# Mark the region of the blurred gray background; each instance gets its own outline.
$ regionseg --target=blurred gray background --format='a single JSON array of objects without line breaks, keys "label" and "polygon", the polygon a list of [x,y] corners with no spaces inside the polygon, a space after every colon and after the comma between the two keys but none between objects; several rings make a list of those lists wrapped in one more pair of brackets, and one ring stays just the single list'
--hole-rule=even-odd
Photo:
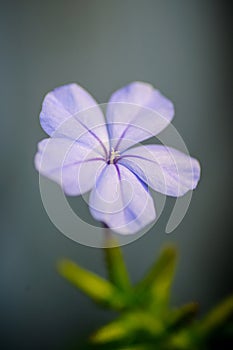
[{"label": "blurred gray background", "polygon": [[38,177],[33,165],[33,159],[38,141],[45,136],[39,124],[38,116],[44,95],[54,87],[70,82],[77,82],[95,96],[99,102],[106,102],[113,91],[134,80],[151,82],[175,103],[176,115],[173,123],[184,139],[191,154],[199,159],[202,165],[202,178],[187,214],[180,226],[169,236],[163,232],[174,201],[169,199],[158,224],[142,238],[124,248],[124,253],[133,281],[137,281],[143,274],[158,254],[162,245],[169,241],[174,242],[180,250],[180,259],[173,291],[172,304],[177,305],[192,300],[199,301],[203,313],[232,291],[232,211],[231,207],[232,191],[232,112],[230,88],[230,7],[227,2],[215,1],[140,1],[134,0],[58,1],[1,1],[0,26],[1,54],[0,59],[1,89],[0,100],[1,122],[0,153],[1,170],[0,179],[1,186],[0,275],[0,317],[1,349],[14,349],[19,346],[24,349],[62,349],[74,339],[86,335],[115,316],[107,311],[101,311],[88,299],[63,280],[56,272],[55,264],[62,257],[68,257],[105,277],[104,265],[101,250],[82,246],[69,240],[54,227],[43,208],[39,192]]}]

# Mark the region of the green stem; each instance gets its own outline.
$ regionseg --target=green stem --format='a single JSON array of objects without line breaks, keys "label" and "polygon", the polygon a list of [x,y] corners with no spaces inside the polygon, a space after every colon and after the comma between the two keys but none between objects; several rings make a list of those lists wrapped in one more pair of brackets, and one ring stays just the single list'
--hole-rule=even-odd
[{"label": "green stem", "polygon": [[105,246],[104,251],[105,255],[105,259],[108,270],[109,280],[118,288],[123,291],[128,291],[131,289],[131,285],[129,277],[122,253],[117,241],[112,235],[109,227],[104,224],[105,236]]}]

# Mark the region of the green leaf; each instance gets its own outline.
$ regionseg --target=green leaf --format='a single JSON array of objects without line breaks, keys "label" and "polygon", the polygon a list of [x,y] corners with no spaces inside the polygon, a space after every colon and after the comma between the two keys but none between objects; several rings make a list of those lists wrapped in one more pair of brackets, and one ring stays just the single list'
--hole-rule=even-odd
[{"label": "green leaf", "polygon": [[96,333],[91,336],[91,341],[95,343],[104,343],[118,341],[129,338],[131,339],[135,336],[137,336],[140,332],[144,332],[150,336],[157,337],[164,332],[164,326],[160,320],[155,318],[149,313],[141,311],[135,311],[123,315],[116,320],[101,328]]},{"label": "green leaf", "polygon": [[100,303],[106,307],[110,307],[114,309],[120,310],[125,307],[126,302],[122,293],[117,290],[114,285],[113,285],[104,279],[93,273],[80,267],[72,261],[66,260],[62,260],[58,265],[58,269],[61,275],[67,279],[84,293],[94,300],[95,302]]},{"label": "green leaf", "polygon": [[160,255],[158,260],[154,263],[149,271],[143,280],[137,284],[135,290],[139,298],[139,302],[146,303],[151,309],[156,311],[163,310],[168,304],[170,296],[170,290],[173,279],[176,263],[177,257],[177,253],[175,248],[170,246],[163,249]]},{"label": "green leaf", "polygon": [[131,291],[132,291],[132,289],[129,277],[126,266],[124,262],[122,251],[118,245],[118,242],[109,235],[106,238],[106,244],[105,253],[106,263],[108,271],[109,279],[113,284],[121,290],[126,292]]},{"label": "green leaf", "polygon": [[221,333],[225,326],[227,326],[229,321],[233,315],[233,296],[231,296],[216,307],[203,318],[203,320],[197,321],[189,326],[188,324],[175,333],[170,335],[168,342],[168,349],[190,350],[193,349],[197,350],[205,348],[205,344],[208,344],[208,340],[212,337],[214,338],[216,335]]},{"label": "green leaf", "polygon": [[179,331],[169,335],[166,340],[165,338],[164,341],[164,345],[163,349],[170,350],[170,349],[175,350],[200,350],[202,349],[199,344],[197,345],[197,341],[195,337],[192,332],[188,329],[182,329]]},{"label": "green leaf", "polygon": [[198,304],[194,302],[192,302],[175,309],[168,313],[168,327],[174,329],[181,328],[179,327],[185,326],[191,321],[192,321],[194,317],[197,313],[198,309]]},{"label": "green leaf", "polygon": [[144,344],[142,345],[133,345],[121,347],[120,346],[119,350],[155,350],[154,346],[148,345],[149,344]]},{"label": "green leaf", "polygon": [[220,329],[227,324],[227,323],[233,316],[233,296],[230,296],[218,305],[204,317],[202,321],[201,320],[198,326],[198,332],[203,336],[207,337],[213,333]]}]

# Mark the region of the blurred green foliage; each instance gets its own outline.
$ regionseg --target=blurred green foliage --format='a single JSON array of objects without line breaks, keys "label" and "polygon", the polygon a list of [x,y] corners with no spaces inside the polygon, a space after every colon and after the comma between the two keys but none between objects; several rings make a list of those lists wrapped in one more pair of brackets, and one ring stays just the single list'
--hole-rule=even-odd
[{"label": "blurred green foliage", "polygon": [[[139,350],[157,349],[162,350],[191,350],[212,349],[213,342],[220,341],[233,338],[233,296],[231,296],[218,305],[201,319],[197,320],[196,316],[198,309],[197,303],[192,302],[177,308],[171,308],[169,303],[171,287],[174,275],[177,259],[177,250],[171,246],[165,247],[156,261],[142,280],[135,285],[131,284],[120,248],[116,246],[112,248],[105,248],[106,265],[108,270],[108,281],[68,260],[61,261],[58,266],[60,274],[68,280],[102,307],[108,308],[119,312],[119,317],[98,330],[91,336],[85,345],[78,345],[76,349],[104,349]],[[109,247],[113,243],[109,237]],[[216,348],[223,349],[222,345]]]}]

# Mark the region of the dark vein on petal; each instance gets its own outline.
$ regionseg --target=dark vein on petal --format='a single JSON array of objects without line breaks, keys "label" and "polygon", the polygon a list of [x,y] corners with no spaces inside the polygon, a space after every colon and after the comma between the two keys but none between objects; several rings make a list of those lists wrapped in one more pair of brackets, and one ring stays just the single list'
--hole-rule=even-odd
[{"label": "dark vein on petal", "polygon": [[[141,222],[135,214],[130,208],[129,203],[123,210],[123,212],[125,220],[126,226],[132,222],[132,221],[136,221],[140,223]],[[125,201],[124,194],[121,186],[119,183],[121,195],[123,207]],[[121,181],[121,176],[119,166],[116,164],[114,164],[116,168],[119,180]],[[128,211],[133,219],[128,222],[127,223],[126,211]],[[130,169],[129,169],[123,165],[121,166],[123,166],[128,170],[131,172]],[[136,175],[133,172],[131,173],[134,175]],[[140,179],[139,182],[141,183]]]},{"label": "dark vein on petal", "polygon": [[[186,184],[182,178],[175,163],[175,159],[172,159],[173,162],[174,160],[174,166],[176,167],[176,171],[175,175],[174,172],[167,169],[167,167],[159,163],[154,160],[149,159],[141,156],[133,155],[124,155],[117,159],[117,161],[118,161],[123,158],[136,158],[148,161],[149,162],[156,164],[162,168],[164,172],[165,170],[171,178],[173,178],[177,183],[179,180],[179,186],[181,185],[186,188],[189,189],[190,189],[188,185]],[[140,176],[135,173],[134,174],[134,169],[129,169],[128,166],[123,163],[119,163],[123,166],[131,171],[135,176],[139,176],[140,179],[144,182],[144,181]],[[173,165],[172,163],[171,167]],[[177,178],[178,175],[178,180]]]},{"label": "dark vein on petal", "polygon": [[[121,184],[119,183],[121,198],[123,209],[122,208],[123,212],[125,223],[127,222],[126,215],[126,211],[127,207],[124,208],[124,194],[122,189]],[[119,166],[116,164],[114,164],[114,165],[116,169],[119,180],[119,182],[121,182],[121,176]]]},{"label": "dark vein on petal", "polygon": [[[137,111],[136,115],[130,120],[132,121],[129,121],[127,126],[123,132],[122,133],[119,139],[115,148],[117,149],[122,141],[126,133],[131,126],[135,126],[136,125],[131,125],[135,120],[138,116],[140,111],[141,110]],[[141,109],[144,107],[140,105],[136,105]]]},{"label": "dark vein on petal", "polygon": [[124,155],[122,156],[121,156],[116,160],[119,161],[122,159],[127,158],[135,158],[148,161],[154,163],[158,164],[159,166],[160,164],[154,160],[148,158],[142,157],[144,156],[132,155]]},{"label": "dark vein on petal", "polygon": [[139,182],[140,184],[146,192],[150,192],[148,190],[148,186],[149,186],[147,182],[145,182],[138,174],[137,176],[137,172],[136,174],[133,169],[129,168],[128,165],[121,163],[120,163],[122,167],[123,167],[133,174]]},{"label": "dark vein on petal", "polygon": [[84,163],[95,161],[104,161],[105,163],[105,159],[103,158],[97,157],[95,158],[91,158],[86,160],[80,161],[79,161],[72,163],[66,164],[59,167],[55,168],[50,171],[50,173],[56,172],[56,171],[61,169],[62,171],[65,168],[67,168],[71,166],[78,165]]},{"label": "dark vein on petal", "polygon": [[117,145],[116,143],[115,149],[117,150],[124,137],[126,133],[130,127],[131,126],[129,123],[123,132],[118,140]]},{"label": "dark vein on petal", "polygon": [[106,148],[101,139],[91,130],[76,117],[75,116],[75,120],[77,120],[91,135],[99,142],[103,149],[105,153],[106,158],[108,157],[108,153]]},{"label": "dark vein on petal", "polygon": [[114,164],[118,175],[119,180],[121,181],[121,176],[119,166],[116,164]]},{"label": "dark vein on petal", "polygon": [[[70,137],[67,135],[65,135],[61,134],[60,136],[56,135],[56,137],[50,137],[54,139],[57,138],[59,139],[64,138],[71,141],[76,144],[78,145],[80,144],[89,149],[92,150],[92,149],[88,143],[82,140],[79,139],[81,138],[75,139],[74,139]],[[94,149],[94,151],[100,155],[101,157],[102,155],[102,153],[98,150]]]}]

